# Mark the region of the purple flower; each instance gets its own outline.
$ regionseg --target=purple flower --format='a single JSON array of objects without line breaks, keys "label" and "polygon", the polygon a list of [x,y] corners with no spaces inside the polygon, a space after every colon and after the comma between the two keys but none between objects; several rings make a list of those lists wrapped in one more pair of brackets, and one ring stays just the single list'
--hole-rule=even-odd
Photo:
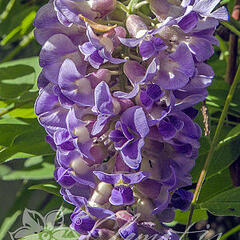
[{"label": "purple flower", "polygon": [[178,47],[175,52],[169,55],[169,56],[165,54],[160,54],[157,58],[159,67],[159,71],[157,72],[157,76],[154,82],[158,84],[161,88],[174,90],[172,89],[178,89],[184,87],[188,82],[190,77],[192,77],[194,73],[195,68],[194,66],[194,62],[191,54],[186,45],[187,44],[181,43]]},{"label": "purple flower", "polygon": [[80,0],[54,0],[54,5],[57,16],[60,23],[68,27],[71,27],[73,23],[81,25],[84,25],[84,22],[79,18],[79,14],[80,14],[90,19],[94,19],[97,15],[97,13],[93,11],[87,2],[88,1]]},{"label": "purple flower", "polygon": [[175,191],[171,199],[171,203],[173,207],[179,209],[183,211],[186,211],[189,207],[193,198],[193,193],[189,191],[187,191],[183,189],[179,189]]},{"label": "purple flower", "polygon": [[80,73],[80,74],[85,75],[86,69],[86,65],[84,62],[83,57],[79,51],[78,49],[66,35],[62,34],[55,34],[48,39],[43,46],[39,56],[39,61],[40,65],[43,69],[43,75],[50,81],[54,83],[57,83],[59,71],[62,64],[65,59],[68,58],[72,60],[75,63],[76,67]]},{"label": "purple flower", "polygon": [[[193,121],[198,111],[192,107],[207,97],[207,88],[211,83],[215,73],[205,62],[214,52],[213,44],[217,45],[218,41],[214,35],[219,20],[227,20],[227,14],[224,7],[213,10],[220,0],[184,0],[180,3],[166,0],[149,0],[149,10],[157,16],[153,20],[157,24],[151,24],[138,14],[141,8],[133,14],[119,16],[115,8],[116,0],[101,1],[69,0],[51,0],[40,9],[34,22],[36,39],[42,46],[39,59],[42,71],[38,78],[39,95],[36,101],[35,110],[39,121],[48,134],[46,139],[56,153],[54,178],[62,186],[60,191],[64,200],[76,207],[71,217],[72,222],[71,227],[82,235],[79,240],[92,238],[109,239],[117,233],[124,239],[136,239],[141,233],[162,240],[179,240],[178,236],[161,223],[174,221],[175,209],[187,210],[192,200],[192,193],[183,188],[192,184],[191,171],[194,166],[200,144],[201,128]],[[110,26],[121,19],[123,26]],[[160,222],[161,230],[155,224],[156,219]],[[134,218],[133,213],[141,215]],[[127,33],[131,38],[126,38]]]},{"label": "purple flower", "polygon": [[147,120],[144,112],[141,107],[131,107],[124,112],[121,116],[120,121],[117,122],[115,126],[115,130],[111,131],[109,138],[114,142],[116,150],[120,151],[122,158],[127,165],[131,168],[136,169],[138,168],[142,158],[141,155],[141,149],[144,144],[144,139],[147,135],[149,131]]},{"label": "purple flower", "polygon": [[89,41],[79,46],[81,53],[85,56],[84,60],[90,62],[91,66],[97,69],[103,64],[109,61],[113,64],[119,64],[124,62],[127,60],[117,58],[113,58],[112,55],[114,48],[113,42],[110,38],[102,36],[100,37],[96,36],[91,27],[87,24],[87,32],[88,39]]},{"label": "purple flower", "polygon": [[71,217],[72,224],[70,226],[72,229],[76,231],[80,234],[88,235],[88,234],[92,229],[95,223],[95,222],[87,213],[80,209],[76,208],[72,214]]},{"label": "purple flower", "polygon": [[91,85],[91,81],[86,77],[81,75],[78,71],[73,61],[69,59],[66,59],[63,63],[60,69],[58,83],[62,93],[68,98],[75,102],[76,103],[81,106],[93,106],[93,90]]},{"label": "purple flower", "polygon": [[183,30],[183,31],[188,32],[192,31],[196,26],[198,23],[199,19],[204,18],[213,18],[218,20],[227,21],[228,19],[228,13],[226,8],[224,7],[218,8],[217,10],[213,11],[213,10],[217,5],[220,1],[221,0],[198,0],[200,1],[196,1],[192,4],[190,3],[186,4],[187,7],[185,12],[183,16],[182,16],[177,19],[179,27]]},{"label": "purple flower", "polygon": [[149,40],[143,40],[140,45],[139,47],[139,51],[144,61],[148,59],[153,56],[157,56],[159,52],[167,48],[167,47],[163,41],[163,40],[157,37],[153,37]]},{"label": "purple flower", "polygon": [[119,91],[114,92],[113,96],[121,98],[131,98],[135,97],[138,93],[141,85],[146,83],[152,81],[155,75],[157,70],[157,66],[155,60],[155,58],[150,64],[146,70],[142,65],[135,61],[127,61],[124,65],[124,72],[128,78],[130,82],[133,87],[132,91],[129,93],[127,93]]},{"label": "purple flower", "polygon": [[93,107],[93,111],[97,113],[98,115],[97,119],[93,126],[92,133],[92,135],[96,135],[101,132],[107,123],[111,118],[119,113],[121,109],[120,103],[115,99],[111,96],[110,90],[106,82],[102,81],[103,82],[99,83],[95,89],[95,106]]},{"label": "purple flower", "polygon": [[114,187],[111,193],[111,197],[109,198],[109,202],[113,205],[117,206],[122,205],[132,205],[135,201],[133,196],[133,192],[130,185],[137,184],[142,181],[150,175],[146,172],[141,172],[130,174],[108,174],[101,172],[99,172],[95,171],[94,173],[98,178],[101,181],[114,185]]},{"label": "purple flower", "polygon": [[90,0],[91,9],[101,14],[101,18],[102,17],[110,13],[115,9],[116,5],[116,0],[92,0],[91,2]]},{"label": "purple flower", "polygon": [[38,119],[40,123],[45,129],[50,136],[53,136],[55,131],[60,130],[62,130],[66,128],[66,122],[65,120],[69,110],[61,105],[59,99],[59,98],[54,92],[54,87],[52,84],[48,84],[40,93],[40,94],[36,101],[35,106],[35,111],[37,115],[39,115]]},{"label": "purple flower", "polygon": [[58,21],[57,14],[54,9],[53,3],[49,1],[49,3],[41,7],[37,13],[37,14],[34,21],[34,26],[37,28],[34,30],[34,34],[37,41],[42,45],[52,36],[56,34],[60,34],[62,33],[69,37],[76,46],[83,43],[86,39],[85,30],[84,28],[80,28],[75,24],[72,25],[71,28],[67,27],[63,25]]},{"label": "purple flower", "polygon": [[62,167],[60,167],[55,169],[55,173],[54,173],[56,181],[63,187],[66,188],[72,187],[75,183],[76,182],[73,178],[70,173],[69,174],[70,169],[65,169]]}]

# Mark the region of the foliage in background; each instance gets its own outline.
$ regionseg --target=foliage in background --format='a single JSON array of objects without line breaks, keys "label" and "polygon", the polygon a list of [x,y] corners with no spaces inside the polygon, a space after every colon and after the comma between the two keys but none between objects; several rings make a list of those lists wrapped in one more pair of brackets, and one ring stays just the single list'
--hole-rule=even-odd
[{"label": "foliage in background", "polygon": [[[46,1],[30,0],[26,1],[14,0],[0,0],[0,164],[0,177],[2,181],[23,180],[22,188],[18,193],[15,203],[0,226],[0,240],[4,237],[21,214],[26,206],[26,199],[30,198],[33,189],[42,190],[55,195],[50,202],[44,205],[45,211],[61,207],[62,201],[58,193],[59,186],[52,182],[54,165],[54,154],[50,147],[45,141],[45,132],[39,124],[34,113],[34,102],[38,94],[36,81],[41,69],[38,64],[38,53],[40,48],[34,40],[32,23],[37,11]],[[207,218],[207,210],[217,216],[240,216],[240,187],[234,187],[228,168],[240,155],[240,149],[239,145],[240,133],[240,85],[238,84],[235,94],[231,102],[227,117],[221,130],[221,138],[214,155],[193,216],[193,221],[197,222]],[[206,101],[208,112],[210,136],[204,136],[204,116],[200,113],[197,118],[197,123],[201,126],[203,133],[199,155],[192,173],[194,184],[197,181],[210,148],[211,142],[230,87],[224,80],[228,58],[229,43],[224,36],[229,34],[228,30],[220,25],[217,37],[220,43],[215,49],[215,54],[208,63],[212,66],[216,74],[213,83],[209,89],[209,95]],[[179,211],[172,226],[177,223],[186,224],[189,213]],[[18,169],[10,168],[9,161],[20,161],[24,163]],[[240,34],[240,26],[232,20],[228,24],[233,28]],[[234,1],[227,1],[222,2],[227,5],[231,14]],[[199,103],[198,108],[200,112],[202,107]],[[195,184],[191,188],[194,190]]]}]

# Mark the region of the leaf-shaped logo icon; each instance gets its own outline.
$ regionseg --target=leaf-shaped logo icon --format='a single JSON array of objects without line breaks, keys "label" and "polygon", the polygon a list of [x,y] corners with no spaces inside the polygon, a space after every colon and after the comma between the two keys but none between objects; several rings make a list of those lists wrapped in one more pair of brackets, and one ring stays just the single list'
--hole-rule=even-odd
[{"label": "leaf-shaped logo icon", "polygon": [[40,215],[37,211],[26,209],[25,208],[22,219],[23,226],[29,227],[32,231],[32,233],[37,233],[41,232],[44,228],[44,219],[41,214]]},{"label": "leaf-shaped logo icon", "polygon": [[55,228],[62,227],[64,224],[64,216],[62,211],[58,210],[54,210],[45,215],[44,220],[44,224],[46,228],[47,225],[47,227],[51,226],[49,227]]},{"label": "leaf-shaped logo icon", "polygon": [[31,228],[24,226],[18,229],[14,232],[9,232],[10,236],[12,240],[22,238],[29,235],[32,235],[33,233]]},{"label": "leaf-shaped logo icon", "polygon": [[61,227],[63,228],[56,229],[53,233],[53,239],[56,240],[78,240],[80,236],[79,235],[79,234],[70,228],[68,227]]},{"label": "leaf-shaped logo icon", "polygon": [[14,240],[18,239],[25,240],[64,240],[69,239],[74,240],[78,240],[79,235],[74,231],[68,227],[64,227],[64,215],[62,211],[58,210],[54,210],[45,215],[45,218],[39,213],[33,210],[25,209],[23,213],[22,222],[23,226],[18,229],[14,232],[9,232],[11,239]]}]

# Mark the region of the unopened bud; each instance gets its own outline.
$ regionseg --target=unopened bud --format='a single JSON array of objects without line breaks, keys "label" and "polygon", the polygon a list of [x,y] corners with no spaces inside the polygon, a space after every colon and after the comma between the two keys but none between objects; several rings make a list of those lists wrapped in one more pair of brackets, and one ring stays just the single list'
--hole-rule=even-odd
[{"label": "unopened bud", "polygon": [[92,168],[90,167],[89,167],[85,161],[80,157],[74,160],[70,163],[70,166],[74,171],[75,172],[79,175],[84,175]]},{"label": "unopened bud", "polygon": [[137,203],[137,211],[139,215],[139,221],[149,221],[153,220],[154,217],[153,216],[151,213],[154,209],[154,207],[152,203],[149,199],[145,198],[141,198],[143,199],[139,199]]},{"label": "unopened bud", "polygon": [[142,18],[136,15],[131,15],[127,18],[126,22],[126,26],[129,33],[132,37],[141,37],[146,33],[148,29]]},{"label": "unopened bud", "polygon": [[113,189],[112,185],[104,182],[100,182],[97,187],[95,191],[94,191],[92,196],[90,200],[90,205],[96,206],[97,205],[102,205],[108,202],[109,198],[111,194],[112,189]]},{"label": "unopened bud", "polygon": [[116,0],[90,0],[89,3],[91,7],[92,10],[98,12],[100,15],[102,17],[110,13],[115,9],[116,5]]}]

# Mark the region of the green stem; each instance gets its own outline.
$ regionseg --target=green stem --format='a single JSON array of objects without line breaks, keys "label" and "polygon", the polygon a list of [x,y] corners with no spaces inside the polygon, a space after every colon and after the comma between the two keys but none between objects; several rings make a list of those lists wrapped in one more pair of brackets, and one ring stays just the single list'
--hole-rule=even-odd
[{"label": "green stem", "polygon": [[[224,122],[228,124],[237,125],[238,125],[238,123],[233,121],[225,120]],[[210,117],[210,120],[215,121],[217,121],[218,123],[219,119],[218,118]]]},{"label": "green stem", "polygon": [[11,60],[24,48],[32,41],[34,40],[34,34],[32,30],[28,35],[24,36],[22,40],[17,47],[10,52],[11,53],[7,55],[1,62],[6,62]]},{"label": "green stem", "polygon": [[238,36],[240,37],[240,31],[236,30],[238,29],[236,28],[232,25],[228,24],[230,23],[224,22],[222,20],[221,24],[227,28],[232,32]]},{"label": "green stem", "polygon": [[15,110],[15,109],[20,107],[32,101],[33,100],[28,100],[21,103],[17,104],[16,104],[12,107],[11,107],[8,109],[7,109],[0,113],[0,118],[12,111]]},{"label": "green stem", "polygon": [[10,0],[7,5],[4,12],[0,15],[0,23],[4,21],[8,16],[9,13],[14,5],[16,0]]},{"label": "green stem", "polygon": [[120,9],[126,13],[128,14],[129,12],[127,7],[122,3],[118,1],[117,0],[117,5],[116,5],[118,9]]},{"label": "green stem", "polygon": [[129,12],[130,15],[133,11],[135,7],[135,4],[137,4],[138,0],[131,0],[128,5],[127,7]]},{"label": "green stem", "polygon": [[124,26],[124,23],[119,21],[113,20],[108,20],[104,21],[106,20],[103,20],[99,21],[99,23],[103,24],[107,24],[105,25],[110,24],[118,24],[116,25]]},{"label": "green stem", "polygon": [[137,14],[143,18],[144,19],[150,22],[151,23],[155,24],[154,25],[158,23],[159,22],[151,18],[146,16],[146,15],[139,11],[137,11]]},{"label": "green stem", "polygon": [[137,4],[136,4],[134,8],[137,9],[138,9],[147,4],[149,4],[149,2],[147,1],[143,1],[141,2]]},{"label": "green stem", "polygon": [[240,224],[236,226],[227,232],[228,233],[223,234],[219,240],[224,240],[228,238],[230,236],[239,231],[240,231]]},{"label": "green stem", "polygon": [[[240,78],[240,66],[239,64],[237,72],[234,79],[233,84],[232,84],[225,102],[224,108],[220,117],[211,145],[206,159],[204,165],[197,183],[193,198],[191,205],[189,217],[188,222],[186,226],[186,230],[190,226],[193,213],[195,207],[198,200],[199,195],[204,181],[207,174],[208,169],[212,159],[215,151],[218,145],[220,133],[226,118],[229,106],[237,86],[238,82]],[[186,231],[185,233],[185,237],[187,235]]]}]

